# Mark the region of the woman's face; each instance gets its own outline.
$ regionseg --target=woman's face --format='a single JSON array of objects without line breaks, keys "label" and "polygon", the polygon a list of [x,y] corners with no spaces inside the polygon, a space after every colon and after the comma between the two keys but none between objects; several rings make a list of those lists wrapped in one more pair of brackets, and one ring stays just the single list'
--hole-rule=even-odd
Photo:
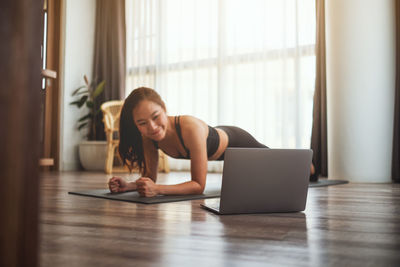
[{"label": "woman's face", "polygon": [[142,135],[147,137],[153,140],[158,141],[162,140],[166,134],[168,123],[168,118],[165,111],[161,106],[154,102],[147,100],[143,100],[132,110],[133,114],[134,122]]}]

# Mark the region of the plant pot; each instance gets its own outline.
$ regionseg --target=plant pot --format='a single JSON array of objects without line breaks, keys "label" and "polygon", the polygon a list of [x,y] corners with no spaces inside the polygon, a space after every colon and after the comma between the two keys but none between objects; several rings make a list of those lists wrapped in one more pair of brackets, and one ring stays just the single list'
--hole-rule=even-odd
[{"label": "plant pot", "polygon": [[107,141],[84,141],[79,144],[79,156],[81,164],[85,170],[92,171],[104,171],[105,167],[105,162],[107,154]]}]

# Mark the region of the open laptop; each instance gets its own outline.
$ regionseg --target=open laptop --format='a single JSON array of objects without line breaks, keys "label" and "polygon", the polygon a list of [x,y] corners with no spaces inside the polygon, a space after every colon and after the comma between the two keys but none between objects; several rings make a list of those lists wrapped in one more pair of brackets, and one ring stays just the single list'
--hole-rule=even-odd
[{"label": "open laptop", "polygon": [[215,213],[222,214],[260,213],[279,212],[294,212],[303,211],[305,208],[307,196],[310,171],[310,167],[312,159],[312,150],[308,149],[279,149],[257,148],[228,148],[225,153],[222,180],[220,202],[213,206],[201,204],[202,207]]}]

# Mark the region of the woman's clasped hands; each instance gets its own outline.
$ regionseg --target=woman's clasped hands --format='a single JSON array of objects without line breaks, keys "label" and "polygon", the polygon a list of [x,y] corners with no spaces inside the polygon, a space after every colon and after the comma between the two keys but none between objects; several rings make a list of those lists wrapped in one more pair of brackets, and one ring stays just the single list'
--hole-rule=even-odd
[{"label": "woman's clasped hands", "polygon": [[142,177],[133,182],[128,182],[123,179],[124,178],[118,177],[113,177],[109,180],[108,184],[109,188],[112,193],[118,193],[136,190],[141,195],[139,196],[148,197],[152,197],[157,195],[158,193],[157,185],[155,184],[153,180],[147,177]]}]

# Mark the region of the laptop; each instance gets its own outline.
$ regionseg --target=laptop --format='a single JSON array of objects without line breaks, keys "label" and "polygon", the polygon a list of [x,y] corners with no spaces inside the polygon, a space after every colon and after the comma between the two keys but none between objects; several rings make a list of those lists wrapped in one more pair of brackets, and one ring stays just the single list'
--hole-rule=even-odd
[{"label": "laptop", "polygon": [[312,150],[308,149],[279,149],[257,148],[228,148],[225,152],[222,180],[221,194],[219,203],[213,203],[216,205],[200,204],[203,208],[218,214],[270,213],[277,212],[299,212],[305,209],[307,196],[310,171],[310,167],[312,159]]}]

